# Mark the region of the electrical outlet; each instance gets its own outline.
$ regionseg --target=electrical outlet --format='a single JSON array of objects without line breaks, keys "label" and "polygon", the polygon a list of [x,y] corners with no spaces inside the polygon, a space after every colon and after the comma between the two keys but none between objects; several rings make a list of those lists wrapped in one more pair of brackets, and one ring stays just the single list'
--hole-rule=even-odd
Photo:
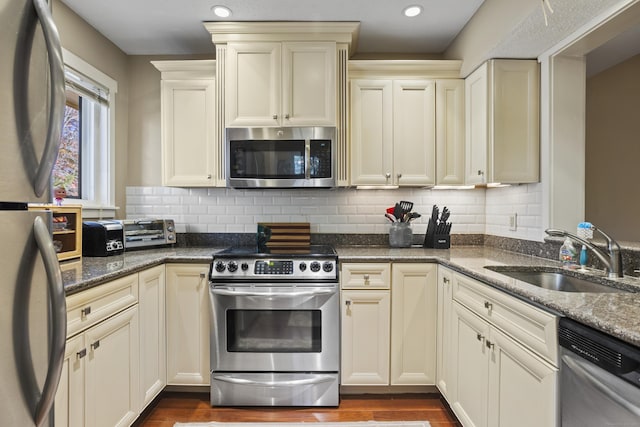
[{"label": "electrical outlet", "polygon": [[509,230],[512,231],[516,231],[517,229],[517,213],[512,213],[514,214],[509,215]]}]

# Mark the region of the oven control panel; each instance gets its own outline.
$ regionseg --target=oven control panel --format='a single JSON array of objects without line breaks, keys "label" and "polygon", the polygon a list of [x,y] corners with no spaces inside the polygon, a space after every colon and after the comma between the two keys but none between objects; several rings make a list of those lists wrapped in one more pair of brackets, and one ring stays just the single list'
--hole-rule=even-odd
[{"label": "oven control panel", "polygon": [[337,280],[338,276],[337,259],[238,259],[214,258],[210,271],[210,279],[214,280],[226,278],[239,279],[247,279],[251,278],[260,279],[308,279]]}]

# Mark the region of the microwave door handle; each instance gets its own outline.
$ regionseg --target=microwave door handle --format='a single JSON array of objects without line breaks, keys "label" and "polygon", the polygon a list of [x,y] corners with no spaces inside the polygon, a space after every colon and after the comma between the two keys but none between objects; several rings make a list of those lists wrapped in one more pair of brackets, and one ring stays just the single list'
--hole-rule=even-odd
[{"label": "microwave door handle", "polygon": [[311,158],[310,154],[311,146],[311,142],[308,138],[305,142],[305,179],[310,181],[311,177]]}]

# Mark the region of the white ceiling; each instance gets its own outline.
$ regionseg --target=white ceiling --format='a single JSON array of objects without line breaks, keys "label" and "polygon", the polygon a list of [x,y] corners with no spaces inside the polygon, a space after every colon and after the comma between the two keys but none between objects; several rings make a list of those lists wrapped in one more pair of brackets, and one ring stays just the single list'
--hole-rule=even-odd
[{"label": "white ceiling", "polygon": [[[201,23],[207,21],[357,21],[361,22],[357,53],[387,53],[438,54],[444,51],[480,6],[484,0],[265,0],[258,1],[243,0],[60,0],[126,53],[132,55],[169,55],[215,53],[209,34]],[[233,11],[233,15],[225,19],[216,18],[210,7],[219,4],[225,5]],[[421,5],[424,9],[422,14],[414,18],[404,17],[401,12],[404,7],[413,4]]]}]

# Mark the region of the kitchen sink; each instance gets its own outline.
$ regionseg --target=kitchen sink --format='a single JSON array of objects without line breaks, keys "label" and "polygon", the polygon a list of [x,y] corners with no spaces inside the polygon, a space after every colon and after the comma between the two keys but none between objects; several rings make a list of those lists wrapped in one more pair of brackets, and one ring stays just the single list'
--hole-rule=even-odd
[{"label": "kitchen sink", "polygon": [[546,289],[565,292],[605,293],[628,292],[627,290],[617,288],[598,283],[585,277],[579,277],[568,272],[558,269],[552,269],[542,270],[539,268],[534,269],[523,267],[495,266],[486,266],[485,268],[503,275]]}]

